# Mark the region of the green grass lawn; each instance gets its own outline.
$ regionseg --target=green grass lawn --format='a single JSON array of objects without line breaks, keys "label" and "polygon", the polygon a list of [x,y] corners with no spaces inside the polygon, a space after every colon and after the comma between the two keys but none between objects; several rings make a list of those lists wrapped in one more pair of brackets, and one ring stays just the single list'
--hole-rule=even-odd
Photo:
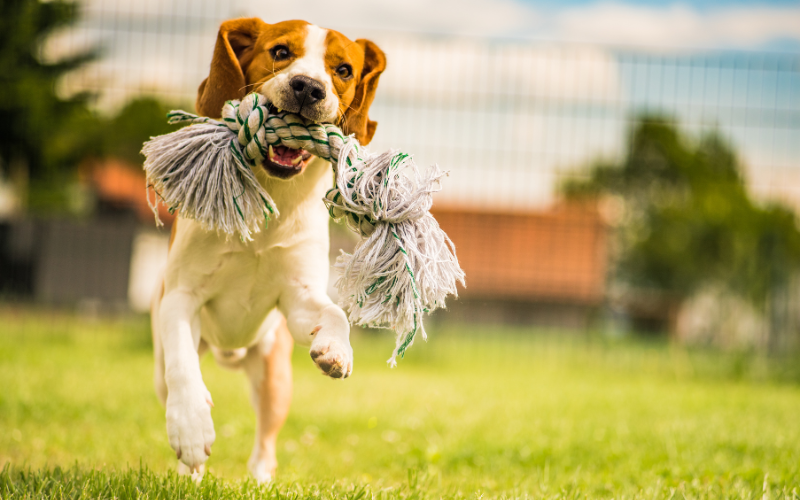
[{"label": "green grass lawn", "polygon": [[584,498],[800,498],[800,389],[797,362],[689,351],[662,343],[579,338],[533,331],[450,328],[432,329],[430,343],[417,342],[393,371],[384,365],[393,345],[391,335],[354,334],[356,361],[353,378],[335,382],[319,374],[302,348],[295,349],[295,383],[293,408],[279,440],[279,477],[273,486],[259,488],[245,477],[255,424],[242,374],[219,369],[209,357],[203,361],[204,378],[215,400],[214,416],[217,437],[207,476],[199,487],[173,473],[177,462],[167,442],[164,416],[151,385],[152,364],[147,320],[82,320],[72,316],[7,310],[0,311],[0,468],[0,498],[165,498],[186,497],[209,498]]}]

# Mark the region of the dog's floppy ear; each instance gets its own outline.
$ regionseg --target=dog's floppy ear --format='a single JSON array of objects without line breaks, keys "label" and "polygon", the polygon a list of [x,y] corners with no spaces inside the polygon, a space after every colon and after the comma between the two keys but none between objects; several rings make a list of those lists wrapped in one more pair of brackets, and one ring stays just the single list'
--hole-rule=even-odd
[{"label": "dog's floppy ear", "polygon": [[211,64],[209,76],[199,85],[196,103],[196,110],[199,115],[214,117],[220,117],[223,105],[227,100],[240,99],[247,94],[245,75],[248,66],[253,59],[255,43],[260,32],[266,23],[257,18],[244,18],[230,20],[221,24],[218,35]]},{"label": "dog's floppy ear", "polygon": [[369,120],[368,115],[369,108],[374,98],[380,76],[386,66],[386,59],[382,50],[374,43],[365,39],[359,39],[355,41],[364,51],[364,65],[353,101],[345,113],[342,121],[344,132],[348,134],[354,134],[357,140],[364,145],[370,142],[376,130],[377,122]]}]

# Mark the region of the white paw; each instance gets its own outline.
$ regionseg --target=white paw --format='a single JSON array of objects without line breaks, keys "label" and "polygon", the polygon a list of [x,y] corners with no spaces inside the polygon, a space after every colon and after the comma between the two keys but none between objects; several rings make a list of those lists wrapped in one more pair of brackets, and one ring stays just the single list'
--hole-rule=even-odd
[{"label": "white paw", "polygon": [[193,470],[188,466],[181,461],[178,462],[177,472],[179,475],[186,476],[190,476],[194,482],[199,484],[202,480],[205,470],[205,466],[201,465]]},{"label": "white paw", "polygon": [[268,460],[264,458],[258,458],[254,455],[248,460],[248,469],[255,480],[260,484],[265,484],[271,482],[274,477],[277,464],[274,460]]},{"label": "white paw", "polygon": [[324,330],[318,330],[310,348],[310,356],[321,370],[327,375],[333,378],[346,378],[351,375],[353,366],[353,351],[348,341],[332,335],[326,335]]},{"label": "white paw", "polygon": [[167,431],[170,445],[176,453],[178,459],[189,468],[190,472],[197,472],[210,455],[215,438],[215,433],[211,416],[210,409],[213,404],[209,394],[202,383],[192,387],[170,388],[167,400],[166,411]]}]

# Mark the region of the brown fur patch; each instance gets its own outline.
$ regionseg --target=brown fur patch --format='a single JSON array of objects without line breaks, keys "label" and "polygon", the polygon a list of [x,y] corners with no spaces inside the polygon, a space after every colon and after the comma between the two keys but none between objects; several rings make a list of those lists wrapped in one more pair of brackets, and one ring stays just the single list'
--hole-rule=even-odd
[{"label": "brown fur patch", "polygon": [[341,125],[345,133],[354,134],[361,144],[369,144],[376,130],[377,122],[370,120],[368,116],[368,111],[374,99],[380,76],[386,67],[386,58],[381,49],[371,41],[364,39],[357,39],[354,45],[360,48],[363,54],[363,65],[357,74],[358,82],[352,99],[349,103],[343,117]]},{"label": "brown fur patch", "polygon": [[[364,64],[364,53],[360,46],[334,30],[329,30],[326,39],[327,49],[325,55],[325,67],[331,78],[340,100],[339,116],[344,116],[349,109],[355,95],[357,86],[361,79],[360,77]],[[343,63],[351,64],[354,76],[344,81],[335,71]]]},{"label": "brown fur patch", "polygon": [[[259,87],[305,54],[305,44],[308,22],[297,20],[268,24],[257,18],[227,20],[220,27],[209,76],[198,89],[197,112],[207,116],[218,116],[225,101],[232,99],[239,99],[252,90]],[[340,125],[346,133],[354,133],[361,144],[368,144],[372,139],[377,123],[368,119],[368,110],[373,100],[379,77],[386,65],[385,55],[373,42],[361,39],[352,41],[337,31],[327,30],[326,41],[325,66],[340,101]],[[283,44],[290,50],[290,57],[281,61],[275,60],[270,49]],[[341,79],[336,70],[343,63],[351,64],[353,77]]]},{"label": "brown fur patch", "polygon": [[[254,50],[255,55],[246,73],[248,90],[252,90],[269,80],[277,73],[289,66],[293,61],[302,57],[305,53],[305,40],[307,32],[306,26],[310,23],[294,20],[296,21],[286,21],[270,25],[263,22],[263,27],[258,36]],[[283,61],[275,61],[269,50],[278,45],[286,45],[289,49],[291,56]]]}]

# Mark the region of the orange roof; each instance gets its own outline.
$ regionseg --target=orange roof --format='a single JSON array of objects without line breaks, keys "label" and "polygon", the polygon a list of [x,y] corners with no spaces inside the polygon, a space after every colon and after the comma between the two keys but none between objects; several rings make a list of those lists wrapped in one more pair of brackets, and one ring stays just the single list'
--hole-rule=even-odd
[{"label": "orange roof", "polygon": [[[107,159],[90,166],[90,181],[96,189],[99,197],[105,202],[116,206],[133,208],[140,220],[152,223],[154,216],[152,210],[147,202],[147,195],[152,199],[156,196],[152,189],[145,191],[146,183],[144,173],[140,167],[115,159]],[[166,224],[170,225],[174,217],[164,205],[159,205],[158,209],[161,220]]]},{"label": "orange roof", "polygon": [[601,302],[604,296],[607,252],[606,243],[606,227],[594,206],[568,204],[546,211],[530,213],[490,213],[450,207],[434,207],[433,214],[455,244],[458,258],[466,274],[466,289],[458,292],[465,297],[490,297],[593,304]]}]

